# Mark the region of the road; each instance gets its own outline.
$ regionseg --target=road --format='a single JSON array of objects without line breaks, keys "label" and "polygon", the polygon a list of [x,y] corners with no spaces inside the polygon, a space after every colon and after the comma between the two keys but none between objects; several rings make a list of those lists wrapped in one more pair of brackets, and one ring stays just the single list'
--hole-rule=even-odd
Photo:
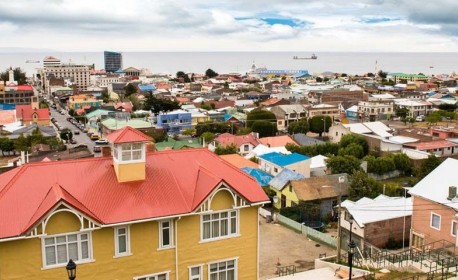
[{"label": "road", "polygon": [[[81,144],[87,145],[88,149],[92,152],[95,145],[95,142],[90,139],[87,134],[79,130],[76,126],[69,122],[66,118],[70,117],[69,116],[65,114],[65,115],[60,114],[56,109],[50,108],[49,108],[51,113],[51,117],[55,119],[56,119],[60,126],[64,128],[68,128],[72,131],[73,135],[73,139],[77,141],[77,143],[75,144],[67,144],[68,147],[70,147]],[[78,131],[81,133],[77,135],[75,135],[74,131]],[[100,153],[96,153],[95,156],[100,156]],[[57,128],[55,127],[55,128],[57,132]]]}]

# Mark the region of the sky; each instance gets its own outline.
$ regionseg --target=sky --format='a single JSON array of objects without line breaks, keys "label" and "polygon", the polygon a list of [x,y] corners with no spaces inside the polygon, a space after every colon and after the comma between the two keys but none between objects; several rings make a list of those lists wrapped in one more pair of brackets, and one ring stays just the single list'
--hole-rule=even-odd
[{"label": "sky", "polygon": [[458,0],[415,1],[411,0],[281,0],[139,0],[12,0],[0,2],[0,32],[2,36],[0,50],[19,48],[65,51],[100,51],[105,50],[124,51],[307,51],[322,52],[326,51],[405,52],[458,52]]}]

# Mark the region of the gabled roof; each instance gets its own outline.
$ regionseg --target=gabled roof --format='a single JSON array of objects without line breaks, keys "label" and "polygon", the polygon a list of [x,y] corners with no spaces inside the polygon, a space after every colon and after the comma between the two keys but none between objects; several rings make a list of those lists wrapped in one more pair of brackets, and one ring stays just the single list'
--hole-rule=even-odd
[{"label": "gabled roof", "polygon": [[421,142],[407,143],[403,145],[406,147],[413,148],[419,150],[428,150],[442,148],[448,148],[455,147],[458,145],[456,144],[446,140],[437,140]]},{"label": "gabled roof", "polygon": [[251,176],[262,186],[267,186],[273,177],[272,175],[258,168],[246,167],[242,167],[244,168],[241,168],[244,172]]},{"label": "gabled roof", "polygon": [[448,158],[443,162],[435,169],[431,172],[411,189],[409,190],[409,194],[416,196],[419,196],[423,198],[443,205],[454,209],[458,210],[458,200],[455,199],[451,200],[447,199],[449,192],[449,186],[458,186],[458,160],[452,158]]},{"label": "gabled roof", "polygon": [[61,201],[66,203],[100,223],[106,225],[179,215],[194,212],[201,204],[220,184],[224,183],[249,204],[267,202],[268,198],[255,180],[237,168],[229,164],[207,149],[191,149],[185,150],[157,152],[146,154],[146,179],[141,181],[118,183],[111,157],[88,158],[75,160],[29,163],[0,175],[0,239],[24,235],[44,215],[51,212],[54,206]]},{"label": "gabled roof", "polygon": [[304,179],[306,177],[305,176],[299,173],[293,171],[287,168],[284,168],[281,172],[274,177],[269,183],[269,185],[276,189],[280,191],[284,188],[289,181],[296,180]]},{"label": "gabled roof", "polygon": [[325,143],[324,141],[305,135],[307,134],[301,133],[297,133],[293,135],[293,139],[299,144],[303,146],[308,146],[317,144],[321,144]]},{"label": "gabled roof", "polygon": [[21,119],[24,121],[32,121],[33,119],[33,114],[36,113],[38,117],[38,120],[49,120],[50,118],[49,108],[36,109],[32,109],[32,105],[28,104],[30,105],[16,105],[16,115],[17,119]]},{"label": "gabled roof", "polygon": [[227,146],[233,144],[235,144],[237,148],[240,148],[242,145],[247,144],[251,144],[256,147],[259,143],[258,139],[255,136],[251,134],[243,135],[233,135],[229,133],[224,133],[213,139],[222,146]]},{"label": "gabled roof", "polygon": [[249,167],[256,168],[260,167],[256,163],[245,158],[238,154],[229,154],[227,155],[220,155],[220,158],[237,167],[238,168]]},{"label": "gabled roof", "polygon": [[152,140],[152,138],[129,126],[127,126],[124,128],[116,131],[110,134],[106,137],[110,142],[114,144],[118,144],[132,142],[148,142]]},{"label": "gabled roof", "polygon": [[285,146],[288,144],[298,145],[296,141],[295,141],[288,135],[283,135],[279,136],[265,137],[259,138],[259,141],[260,143],[269,147],[280,147]]},{"label": "gabled roof", "polygon": [[281,154],[276,152],[272,152],[272,153],[265,154],[260,156],[261,159],[268,161],[272,163],[281,167],[283,167],[302,161],[310,159],[310,157],[302,155],[303,154],[294,153],[287,155]]}]

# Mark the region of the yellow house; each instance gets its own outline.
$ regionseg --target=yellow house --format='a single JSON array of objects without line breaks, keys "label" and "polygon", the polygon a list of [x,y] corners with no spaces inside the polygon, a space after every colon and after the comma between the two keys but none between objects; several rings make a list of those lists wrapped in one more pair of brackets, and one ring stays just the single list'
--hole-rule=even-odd
[{"label": "yellow house", "polygon": [[191,114],[191,124],[192,128],[195,128],[197,124],[202,123],[204,123],[210,121],[210,117],[206,114],[200,112],[196,112]]},{"label": "yellow house", "polygon": [[142,133],[128,127],[106,136],[110,142],[111,156],[78,160],[30,163],[0,175],[0,279],[67,279],[66,265],[72,259],[77,265],[77,279],[132,279],[137,280],[202,279],[258,279],[258,271],[259,207],[268,201],[266,195],[253,179],[223,161],[206,149],[195,149],[159,152],[148,152],[150,139]]}]

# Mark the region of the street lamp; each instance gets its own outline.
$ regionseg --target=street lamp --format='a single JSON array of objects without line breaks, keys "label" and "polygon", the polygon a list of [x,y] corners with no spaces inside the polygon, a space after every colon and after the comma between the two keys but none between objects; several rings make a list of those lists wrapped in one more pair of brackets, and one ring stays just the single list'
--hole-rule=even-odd
[{"label": "street lamp", "polygon": [[340,263],[341,257],[341,205],[342,187],[342,183],[346,182],[345,181],[345,177],[343,176],[339,176],[338,180],[339,182],[339,194],[337,198],[338,202],[337,219],[337,263]]},{"label": "street lamp", "polygon": [[274,206],[277,202],[278,204],[278,198],[277,196],[273,196],[272,199],[273,203],[271,209],[271,214],[272,224],[274,221]]},{"label": "street lamp", "polygon": [[76,265],[72,259],[71,258],[66,266],[66,268],[69,280],[73,280],[76,279]]},{"label": "street lamp", "polygon": [[354,241],[352,239],[352,232],[353,218],[351,215],[349,220],[350,226],[350,231],[348,249],[348,254],[349,272],[349,280],[353,279],[352,278],[352,274],[353,258],[355,251],[356,245]]}]

